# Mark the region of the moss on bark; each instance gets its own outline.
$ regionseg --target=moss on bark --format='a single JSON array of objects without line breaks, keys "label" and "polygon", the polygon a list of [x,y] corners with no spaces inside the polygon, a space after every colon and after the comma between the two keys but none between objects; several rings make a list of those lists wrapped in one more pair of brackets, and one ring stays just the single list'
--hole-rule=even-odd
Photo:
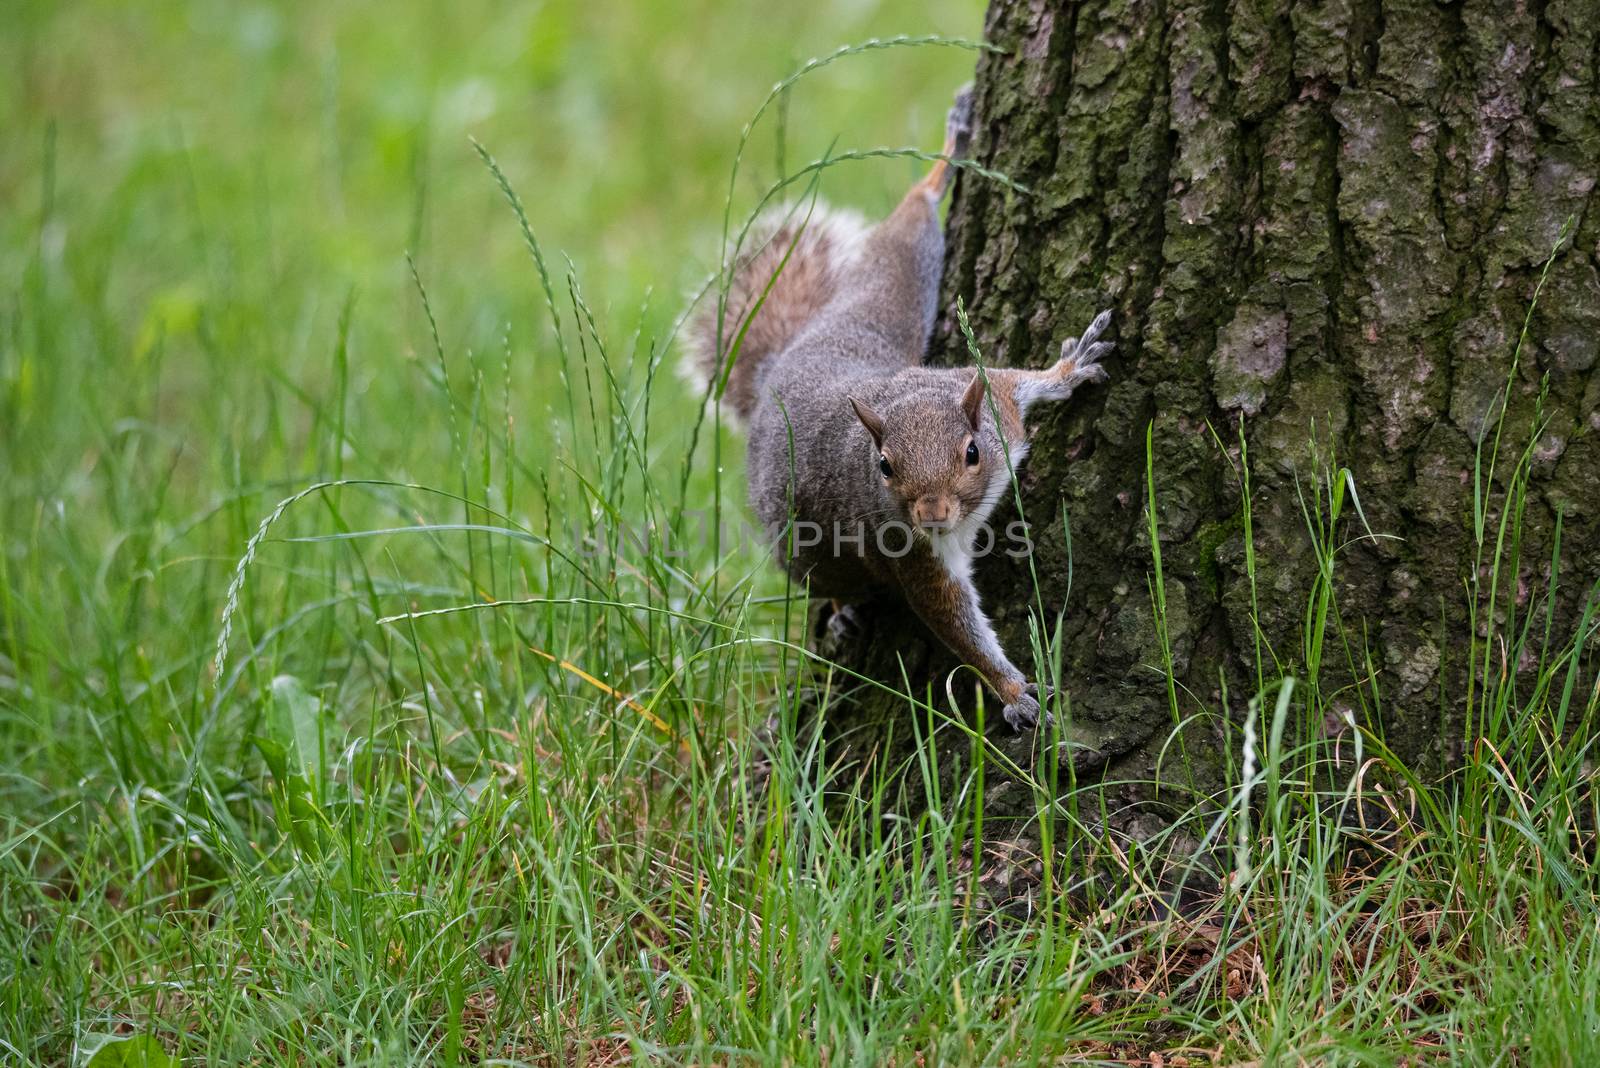
[{"label": "moss on bark", "polygon": [[[1040,414],[1023,490],[1047,616],[1063,611],[1062,652],[1080,769],[1148,778],[1172,724],[1151,607],[1144,441],[1150,423],[1172,660],[1187,691],[1184,708],[1253,690],[1255,670],[1239,483],[1216,439],[1237,463],[1240,420],[1248,443],[1261,630],[1287,672],[1304,672],[1305,606],[1316,572],[1302,501],[1334,462],[1352,470],[1370,528],[1398,539],[1366,540],[1347,522],[1335,593],[1346,632],[1365,637],[1378,678],[1329,642],[1323,692],[1362,680],[1338,699],[1407,758],[1445,767],[1462,741],[1468,578],[1473,568],[1473,474],[1478,441],[1490,430],[1542,264],[1570,221],[1509,391],[1506,428],[1524,435],[1542,387],[1550,423],[1536,448],[1515,583],[1522,598],[1541,586],[1558,509],[1566,513],[1564,575],[1600,574],[1600,213],[1591,210],[1600,162],[1600,25],[1591,0],[1107,0],[993,0],[985,32],[1003,50],[978,64],[975,158],[1028,186],[1029,196],[963,177],[952,210],[941,323],[930,358],[951,364],[968,359],[952,310],[963,299],[987,360],[1040,367],[1103,306],[1114,307],[1118,347],[1108,384]],[[902,653],[914,679],[936,678],[952,665],[908,617],[891,609],[879,616],[875,639],[837,652],[847,663],[898,681]],[[1033,595],[1029,567],[994,555],[979,568],[978,581],[1008,648],[1024,654]],[[1214,720],[1185,739],[1202,777],[1220,776],[1222,738]],[[870,697],[833,717],[877,732],[904,707]],[[1574,580],[1557,603],[1557,620],[1570,619],[1583,584]],[[994,727],[996,740],[1025,759],[1034,742]],[[1071,597],[1062,510],[1071,520]]]}]

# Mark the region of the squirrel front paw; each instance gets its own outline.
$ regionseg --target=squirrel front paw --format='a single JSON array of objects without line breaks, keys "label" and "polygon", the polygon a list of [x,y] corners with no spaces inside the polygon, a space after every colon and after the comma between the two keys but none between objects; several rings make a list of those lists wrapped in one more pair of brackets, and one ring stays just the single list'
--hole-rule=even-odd
[{"label": "squirrel front paw", "polygon": [[[1003,706],[1002,715],[1006,723],[1015,731],[1020,732],[1034,727],[1039,723],[1041,708],[1039,686],[1034,683],[1025,683],[1014,698]],[[1048,725],[1050,718],[1047,714],[1045,720]]]},{"label": "squirrel front paw", "polygon": [[867,613],[863,608],[833,599],[821,608],[814,626],[813,637],[822,653],[830,657],[836,656],[863,637],[868,629]]},{"label": "squirrel front paw", "polygon": [[1109,323],[1112,312],[1108,309],[1100,312],[1081,337],[1068,339],[1063,342],[1057,368],[1064,385],[1071,386],[1084,382],[1104,382],[1109,376],[1099,363],[1100,358],[1110,353],[1114,347],[1112,343],[1097,341]]},{"label": "squirrel front paw", "polygon": [[853,604],[839,604],[827,621],[827,630],[836,645],[844,645],[861,637],[865,630],[862,614]]}]

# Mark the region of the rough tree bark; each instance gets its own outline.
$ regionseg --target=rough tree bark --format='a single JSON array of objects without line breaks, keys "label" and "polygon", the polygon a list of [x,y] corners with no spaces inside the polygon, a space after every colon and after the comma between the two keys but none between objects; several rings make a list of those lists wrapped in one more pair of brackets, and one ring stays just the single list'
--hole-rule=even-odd
[{"label": "rough tree bark", "polygon": [[[1516,589],[1524,606],[1541,598],[1557,510],[1566,512],[1560,626],[1600,569],[1600,213],[1590,210],[1600,162],[1600,11],[1592,0],[992,0],[985,35],[1004,51],[978,63],[975,158],[1027,186],[1030,196],[964,176],[954,201],[935,363],[968,361],[953,309],[962,298],[987,361],[1040,367],[1102,307],[1113,307],[1118,352],[1106,362],[1112,381],[1036,415],[1037,435],[1022,485],[1048,617],[1064,609],[1064,663],[1078,771],[1147,778],[1173,725],[1153,620],[1145,486],[1146,426],[1153,423],[1153,466],[1172,658],[1185,711],[1216,701],[1226,678],[1236,720],[1255,683],[1239,482],[1209,428],[1237,461],[1241,419],[1248,444],[1262,631],[1289,672],[1303,670],[1302,630],[1315,567],[1300,497],[1335,459],[1352,470],[1370,528],[1402,540],[1359,541],[1342,550],[1336,596],[1345,630],[1366,640],[1378,678],[1336,699],[1410,760],[1447,767],[1461,745],[1476,444],[1490,423],[1541,268],[1570,218],[1576,228],[1553,262],[1509,396],[1508,443],[1524,441],[1543,379],[1550,425],[1535,449]],[[910,618],[886,609],[865,640],[834,652],[845,663],[886,679],[937,679],[952,665]],[[1007,646],[1026,662],[1032,579],[1027,565],[994,554],[980,564],[977,580]],[[868,694],[830,715],[856,739],[880,740],[891,719],[906,739],[905,705]],[[1214,721],[1186,739],[1201,776],[1221,776],[1221,738]],[[991,724],[992,738],[1020,757],[1037,742]],[[1353,677],[1341,647],[1329,653],[1324,678]],[[1062,504],[1072,533],[1070,598]],[[996,514],[996,530],[1015,517],[1009,504]]]}]

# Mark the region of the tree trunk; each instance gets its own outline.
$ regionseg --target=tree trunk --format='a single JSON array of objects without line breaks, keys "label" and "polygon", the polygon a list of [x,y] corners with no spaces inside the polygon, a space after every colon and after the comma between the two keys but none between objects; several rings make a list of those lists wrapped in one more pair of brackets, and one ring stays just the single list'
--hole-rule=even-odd
[{"label": "tree trunk", "polygon": [[[1267,677],[1315,675],[1316,706],[1334,732],[1358,722],[1421,766],[1449,767],[1466,738],[1477,471],[1487,467],[1506,385],[1510,390],[1496,480],[1486,484],[1487,538],[1476,625],[1480,639],[1506,481],[1538,411],[1549,421],[1533,445],[1517,553],[1503,549],[1495,627],[1543,614],[1558,513],[1564,513],[1555,632],[1566,633],[1600,566],[1600,283],[1596,269],[1600,216],[1589,209],[1600,165],[1596,0],[1107,0],[992,0],[985,34],[1002,51],[978,63],[975,159],[1026,186],[1026,196],[964,174],[953,206],[935,363],[971,362],[953,310],[963,299],[985,361],[1041,367],[1104,306],[1113,308],[1117,351],[1106,363],[1111,381],[1034,414],[1035,443],[1020,484],[1036,547],[1032,565],[995,554],[979,563],[977,580],[1006,647],[1026,665],[1035,569],[1048,628],[1061,612],[1062,663],[1076,770],[1149,780],[1178,718],[1208,709],[1182,737],[1190,769],[1204,787],[1224,780],[1227,719],[1237,724],[1259,678],[1239,465],[1247,460],[1260,639]],[[904,668],[942,694],[949,661],[904,613],[886,608],[867,639],[835,652],[844,663],[897,683]],[[1306,515],[1344,484],[1332,605],[1324,627],[1315,622],[1317,560]],[[904,703],[869,694],[830,716],[854,738],[909,737]],[[1149,426],[1167,647],[1161,642],[1147,502],[1146,430]],[[1544,265],[1568,223],[1514,370],[1513,354]],[[1036,744],[1034,735],[1014,737],[992,715],[990,737],[1020,758]],[[1162,778],[1181,776],[1174,746],[1162,764]],[[1162,674],[1169,661],[1178,686],[1173,702]],[[997,530],[1016,516],[1009,504],[994,516]]]}]

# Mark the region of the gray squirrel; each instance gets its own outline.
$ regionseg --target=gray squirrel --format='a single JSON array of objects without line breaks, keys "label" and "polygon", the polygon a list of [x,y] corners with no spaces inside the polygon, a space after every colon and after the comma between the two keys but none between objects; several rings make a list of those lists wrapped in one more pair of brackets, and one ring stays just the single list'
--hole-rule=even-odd
[{"label": "gray squirrel", "polygon": [[[700,307],[688,323],[687,344],[701,388],[726,380],[723,398],[748,428],[748,495],[757,518],[775,537],[778,562],[814,594],[835,601],[830,626],[847,631],[856,625],[851,605],[882,592],[899,594],[935,635],[980,675],[1002,701],[1004,721],[1018,731],[1038,722],[1040,691],[1006,656],[970,579],[974,542],[1029,449],[1023,418],[1034,401],[1067,399],[1079,384],[1107,378],[1098,361],[1113,347],[1098,340],[1110,317],[1102,311],[1082,337],[1064,342],[1059,360],[1046,370],[922,367],[934,318],[945,245],[938,208],[954,174],[948,160],[964,156],[971,134],[971,86],[959,92],[948,116],[943,155],[886,219],[869,227],[858,217],[816,205],[808,213],[794,207],[768,215],[752,230],[752,251],[736,259],[720,323],[715,302]],[[739,341],[733,365],[724,376],[724,357]],[[893,525],[904,537],[884,537]]]}]

